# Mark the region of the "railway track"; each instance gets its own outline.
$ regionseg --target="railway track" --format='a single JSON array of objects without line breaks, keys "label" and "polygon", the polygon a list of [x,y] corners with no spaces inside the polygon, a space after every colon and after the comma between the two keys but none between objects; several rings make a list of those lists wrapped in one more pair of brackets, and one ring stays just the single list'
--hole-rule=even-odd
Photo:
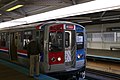
[{"label": "railway track", "polygon": [[118,58],[107,57],[101,56],[94,56],[90,55],[92,56],[87,56],[87,63],[86,68],[87,66],[86,71],[86,79],[89,80],[120,80],[120,63],[119,65],[120,59]]},{"label": "railway track", "polygon": [[88,60],[89,58],[89,60],[92,59],[96,60],[107,61],[111,62],[120,63],[120,58],[112,57],[104,56],[92,55],[88,55],[86,56]]},{"label": "railway track", "polygon": [[87,56],[87,62],[86,67],[90,69],[93,69],[105,72],[107,72],[120,75],[120,63],[119,65],[120,61],[120,60],[117,60],[117,61],[114,59],[108,60],[110,59],[104,58],[100,57],[102,58],[98,58],[96,57],[92,56],[88,58]]},{"label": "railway track", "polygon": [[120,75],[106,72],[101,71],[97,70],[89,69],[87,67],[86,72],[86,80],[120,80]]}]

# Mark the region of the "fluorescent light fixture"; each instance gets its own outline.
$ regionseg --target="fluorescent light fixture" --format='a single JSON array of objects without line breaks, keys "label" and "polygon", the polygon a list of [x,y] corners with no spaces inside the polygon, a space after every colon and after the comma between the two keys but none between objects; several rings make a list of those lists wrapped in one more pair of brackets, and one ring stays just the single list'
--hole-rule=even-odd
[{"label": "fluorescent light fixture", "polygon": [[0,23],[0,28],[9,27],[15,26],[19,25],[32,23],[42,21],[53,19],[61,18],[66,17],[78,15],[80,15],[92,13],[103,11],[118,9],[120,9],[120,0],[93,0],[95,1],[88,2],[81,4],[74,5],[72,6],[59,9],[50,11],[48,12],[43,13],[30,16],[14,20],[6,22]]},{"label": "fluorescent light fixture", "polygon": [[12,11],[19,8],[23,6],[24,5],[17,5],[15,6],[10,8],[5,11],[9,11],[7,12]]}]

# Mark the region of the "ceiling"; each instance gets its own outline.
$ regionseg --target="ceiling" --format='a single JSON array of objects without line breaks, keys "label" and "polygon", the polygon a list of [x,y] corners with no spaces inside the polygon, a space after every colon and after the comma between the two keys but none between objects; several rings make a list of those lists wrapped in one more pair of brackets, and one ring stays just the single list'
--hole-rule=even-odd
[{"label": "ceiling", "polygon": [[[69,6],[78,4],[90,1],[92,0],[0,0],[0,14],[2,14],[0,17],[0,21],[2,22],[15,19],[24,17],[36,14],[45,12],[61,8]],[[5,10],[13,6],[18,5],[16,4],[20,4],[24,5],[24,6],[20,8],[13,11],[8,12]]]},{"label": "ceiling", "polygon": [[72,16],[74,17],[69,17],[58,19],[59,20],[71,21],[82,24],[83,25],[88,25],[101,24],[112,23],[116,23],[120,22],[120,9],[118,9],[116,10],[105,11],[103,12],[104,11],[100,12],[94,13],[82,15]]},{"label": "ceiling", "polygon": [[[94,1],[92,0],[0,0],[0,14],[3,14],[1,15],[0,16],[0,22],[10,21],[11,20],[20,18],[32,15],[35,15],[36,14],[45,12],[57,9],[70,6],[83,3],[91,1]],[[117,10],[108,11],[102,12],[93,13],[91,14],[79,15],[71,17],[61,18],[56,20],[62,20],[71,21],[87,25],[94,24],[104,23],[113,22],[119,22],[120,20],[120,11],[119,9]],[[17,5],[17,4],[21,4],[24,5],[24,6],[15,10],[8,12],[6,10],[11,7]]]}]

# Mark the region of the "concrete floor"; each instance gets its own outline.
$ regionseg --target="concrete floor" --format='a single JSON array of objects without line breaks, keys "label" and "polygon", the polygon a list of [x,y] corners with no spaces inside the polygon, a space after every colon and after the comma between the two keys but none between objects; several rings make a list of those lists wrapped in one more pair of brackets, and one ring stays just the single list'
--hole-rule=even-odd
[{"label": "concrete floor", "polygon": [[31,78],[28,76],[16,71],[16,70],[13,69],[2,64],[0,64],[0,80],[33,80],[35,79]]}]

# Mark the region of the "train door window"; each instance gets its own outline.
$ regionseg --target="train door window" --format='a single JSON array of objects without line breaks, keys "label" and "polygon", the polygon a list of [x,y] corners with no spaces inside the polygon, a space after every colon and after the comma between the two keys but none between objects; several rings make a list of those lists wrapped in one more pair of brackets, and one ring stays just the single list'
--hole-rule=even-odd
[{"label": "train door window", "polygon": [[65,46],[67,49],[70,45],[70,41],[69,43],[70,39],[69,41],[70,37],[69,39],[70,35],[68,32],[65,32]]},{"label": "train door window", "polygon": [[84,36],[83,32],[80,32],[76,33],[76,39],[77,47],[77,51],[79,49],[83,49],[84,47],[84,39],[83,34]]},{"label": "train door window", "polygon": [[40,31],[40,48],[42,52],[44,48],[44,31]]},{"label": "train door window", "polygon": [[0,45],[1,47],[2,39],[1,37],[2,37],[0,32]]},{"label": "train door window", "polygon": [[54,52],[63,51],[63,33],[61,32],[50,32],[49,35],[49,51],[53,52],[56,51]]},{"label": "train door window", "polygon": [[17,48],[18,50],[18,43],[19,45],[18,38],[18,32],[16,32],[14,33],[15,45]]},{"label": "train door window", "polygon": [[23,41],[23,49],[26,49],[26,47],[30,40],[29,41],[29,37],[34,37],[32,35],[32,31],[26,31],[24,32]]},{"label": "train door window", "polygon": [[17,49],[22,49],[22,41],[21,40],[22,36],[22,32],[18,31],[20,32],[16,32],[15,35],[15,42]]},{"label": "train door window", "polygon": [[23,47],[23,41],[24,33],[25,32],[21,31],[19,33],[19,49],[22,49]]},{"label": "train door window", "polygon": [[36,31],[36,36],[39,37],[39,30]]},{"label": "train door window", "polygon": [[1,38],[1,45],[2,47],[6,47],[6,33],[2,33]]},{"label": "train door window", "polygon": [[9,47],[9,33],[7,31],[6,36],[6,47]]},{"label": "train door window", "polygon": [[39,30],[36,31],[36,35],[35,38],[36,36],[36,40],[39,44],[40,39],[39,35],[40,37]]},{"label": "train door window", "polygon": [[0,41],[1,39],[1,32],[0,34]]}]

